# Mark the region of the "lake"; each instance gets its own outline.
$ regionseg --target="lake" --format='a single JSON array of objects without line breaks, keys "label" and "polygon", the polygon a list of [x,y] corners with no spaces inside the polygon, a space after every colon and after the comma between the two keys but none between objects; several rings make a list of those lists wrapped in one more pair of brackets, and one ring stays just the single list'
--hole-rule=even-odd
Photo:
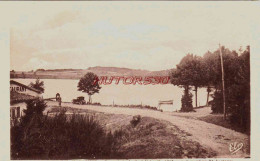
[{"label": "lake", "polygon": [[[173,100],[173,105],[162,105],[162,109],[165,111],[173,111],[181,109],[181,97],[183,93],[183,89],[178,87],[171,84],[161,85],[125,85],[120,82],[118,85],[113,84],[109,85],[102,85],[100,92],[93,95],[92,98],[92,102],[99,102],[103,105],[112,105],[114,100],[114,104],[122,105],[135,104],[140,104],[153,106],[158,107],[158,100]],[[88,100],[88,95],[77,90],[77,85],[79,80],[59,79],[41,79],[44,83],[45,91],[42,96],[45,98],[55,97],[56,93],[60,93],[63,101],[67,102],[71,102],[75,98],[79,96],[84,96],[86,101]],[[205,105],[206,103],[207,95],[206,88],[200,88],[198,91],[198,105]],[[35,82],[35,79],[14,79],[14,80],[23,84],[28,85],[32,82]],[[193,96],[193,104],[195,107],[195,94],[192,90]]]}]

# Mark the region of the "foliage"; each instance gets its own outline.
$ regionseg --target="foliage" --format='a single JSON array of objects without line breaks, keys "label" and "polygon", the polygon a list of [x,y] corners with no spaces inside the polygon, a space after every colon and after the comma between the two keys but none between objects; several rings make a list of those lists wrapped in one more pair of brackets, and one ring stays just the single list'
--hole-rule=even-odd
[{"label": "foliage", "polygon": [[[184,133],[175,127],[167,128],[169,123],[146,117],[140,119],[136,126],[134,127],[130,124],[121,126],[121,128],[113,132],[106,133],[99,123],[94,118],[87,115],[66,115],[63,111],[54,116],[42,116],[40,120],[42,126],[35,126],[35,121],[30,125],[28,137],[24,139],[25,128],[20,123],[11,128],[11,158],[16,159],[33,160],[38,159],[45,160],[49,159],[53,160],[82,159],[125,159],[134,158],[138,159],[143,158],[181,158],[185,156],[192,157],[211,157],[213,156],[196,142],[187,141],[185,138],[188,134]],[[189,152],[187,153],[183,153],[184,150]],[[142,118],[139,116],[135,117],[138,118]]]},{"label": "foliage", "polygon": [[213,113],[223,113],[223,96],[221,91],[216,90],[214,93],[213,95],[212,93],[213,102],[212,100],[211,108]]},{"label": "foliage", "polygon": [[197,106],[197,89],[205,84],[205,80],[203,78],[205,71],[203,67],[202,60],[202,58],[198,56],[194,56],[193,54],[187,54],[180,62],[177,66],[176,70],[174,70],[171,74],[171,84],[186,88],[184,91],[184,94],[182,98],[182,108],[186,109],[181,111],[191,111],[192,103],[192,102],[190,106],[190,101],[193,101],[192,100],[192,96],[189,92],[190,86],[194,86],[195,90],[196,100],[196,108]]},{"label": "foliage", "polygon": [[43,118],[43,112],[46,107],[46,103],[42,100],[36,99],[38,100],[31,100],[27,102],[27,109],[24,110],[25,115],[21,118],[21,122],[20,123],[16,123],[11,129],[11,153],[12,157],[16,157],[20,155],[20,154],[27,153],[27,149],[33,148],[32,153],[38,153],[38,147],[34,148],[37,144],[37,140],[33,140],[33,138],[37,136],[39,127],[41,127],[41,121]]},{"label": "foliage", "polygon": [[190,93],[190,89],[187,85],[184,90],[184,95],[183,95],[181,100],[182,104],[181,109],[182,112],[188,112],[193,111],[192,100],[192,94]]},{"label": "foliage", "polygon": [[181,87],[189,85],[190,86],[195,86],[199,87],[203,85],[203,79],[204,72],[202,67],[201,60],[202,58],[198,56],[194,56],[193,54],[187,54],[180,62],[177,66],[176,70],[174,70],[171,74],[171,83],[178,86],[182,86]]},{"label": "foliage", "polygon": [[22,118],[22,122],[23,126],[27,126],[33,122],[33,121],[36,122],[35,118],[36,119],[41,119],[43,116],[43,112],[45,109],[47,105],[46,104],[43,100],[39,99],[35,99],[37,100],[31,100],[26,102],[27,106],[28,107],[24,110],[23,111],[25,115]]},{"label": "foliage", "polygon": [[[225,87],[226,110],[230,117],[230,121],[234,124],[238,124],[243,127],[244,130],[250,130],[250,60],[249,58],[250,54],[250,50],[249,45],[245,51],[240,50],[240,54],[235,51],[231,51],[225,47],[221,47],[223,58],[224,77]],[[222,77],[220,59],[220,52],[221,51],[217,50],[213,52],[208,51],[203,57],[198,57],[191,54],[186,55],[180,62],[175,70],[171,74],[171,83],[178,86],[183,87],[187,87],[194,86],[195,90],[195,95],[197,95],[197,88],[202,87],[207,87],[208,96],[210,92],[215,92],[210,96],[213,98],[212,103],[212,109],[213,113],[223,113],[223,106],[222,83]],[[182,108],[187,107],[187,104],[191,104],[190,102],[190,98],[188,90],[185,90],[182,99]],[[208,97],[207,101],[208,104]]]},{"label": "foliage", "polygon": [[134,127],[141,121],[141,116],[139,115],[135,116],[133,116],[133,118],[130,122],[133,128]]},{"label": "foliage", "polygon": [[217,51],[213,53],[209,51],[208,52],[204,54],[202,61],[202,65],[204,69],[204,73],[203,77],[205,85],[204,83],[204,85],[208,87],[211,86],[219,84],[219,83],[221,80],[221,72],[220,59],[219,52]]},{"label": "foliage", "polygon": [[[116,149],[118,137],[121,137],[118,134],[106,133],[102,127],[94,118],[87,115],[74,114],[70,116],[65,115],[65,113],[61,112],[52,117],[44,116],[38,111],[42,110],[37,110],[34,107],[29,109],[24,118],[29,118],[32,114],[39,115],[38,119],[32,119],[29,121],[26,119],[22,119],[21,123],[16,125],[11,128],[11,155],[12,159],[60,159],[83,158],[87,159],[104,158],[109,158],[116,154]],[[28,108],[32,106],[32,104],[28,104]],[[33,110],[35,112],[28,112]]]},{"label": "foliage", "polygon": [[98,78],[94,73],[90,72],[89,72],[83,77],[82,77],[78,83],[78,91],[81,91],[88,94],[89,98],[89,103],[91,103],[92,102],[91,97],[93,94],[98,93],[101,88],[97,82]]},{"label": "foliage", "polygon": [[244,130],[249,132],[250,130],[250,59],[249,55],[250,53],[249,46],[247,50],[246,50],[238,57],[237,62],[238,65],[232,81],[234,82],[230,83],[227,90],[228,97],[227,98],[229,106],[229,111],[231,114],[231,122],[236,124],[240,124],[244,129]]},{"label": "foliage", "polygon": [[[231,51],[223,47],[221,48],[223,55],[223,61],[225,81],[226,106],[227,112],[230,116],[230,121],[234,124],[238,124],[246,131],[250,131],[250,61],[249,57],[250,53],[249,45],[246,50],[239,54],[235,51]],[[206,78],[207,84],[215,87],[215,91],[213,95],[212,94],[213,99],[212,104],[212,109],[214,113],[223,113],[223,100],[221,78],[221,73],[219,55],[219,51],[215,51],[214,53],[207,53],[203,56],[205,67],[207,70]],[[219,63],[213,63],[217,61]]]},{"label": "foliage", "polygon": [[39,78],[37,78],[34,84],[32,81],[29,86],[38,90],[42,92],[44,92],[44,83],[42,80],[41,82]]}]

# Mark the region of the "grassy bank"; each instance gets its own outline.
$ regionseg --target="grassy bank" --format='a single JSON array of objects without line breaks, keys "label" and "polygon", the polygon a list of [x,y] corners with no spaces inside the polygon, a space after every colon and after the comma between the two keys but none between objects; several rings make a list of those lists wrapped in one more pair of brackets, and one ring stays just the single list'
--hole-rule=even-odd
[{"label": "grassy bank", "polygon": [[[107,114],[88,110],[71,108],[68,107],[59,109],[55,108],[49,111],[48,116],[43,117],[44,122],[40,122],[40,127],[36,124],[29,129],[22,126],[17,126],[11,129],[12,147],[11,145],[12,159],[87,159],[145,159],[168,158],[207,158],[215,156],[215,153],[209,149],[206,149],[197,142],[192,141],[189,137],[191,135],[179,129],[167,121],[163,121],[148,117],[135,117],[124,115]],[[24,136],[25,131],[28,134]]]},{"label": "grassy bank", "polygon": [[95,117],[98,121],[101,126],[109,133],[115,134],[116,133],[121,135],[117,141],[117,151],[115,159],[127,159],[131,158],[136,159],[142,159],[147,158],[151,159],[162,158],[199,158],[212,157],[216,154],[209,149],[206,149],[197,142],[192,141],[190,138],[190,134],[180,130],[180,129],[168,122],[148,117],[142,117],[135,127],[132,122],[133,122],[133,117],[128,115],[108,114],[103,113],[99,112],[95,112],[90,110],[83,109],[67,108],[67,112],[70,113],[74,112],[75,113],[87,114]]},{"label": "grassy bank", "polygon": [[229,116],[226,121],[225,119],[224,121],[223,114],[209,114],[209,115],[202,117],[198,117],[198,119],[206,122],[214,124],[220,126],[233,130],[239,132],[249,135],[249,133],[243,130],[243,129],[240,125],[236,124],[231,124],[230,119],[229,121]]},{"label": "grassy bank", "polygon": [[238,124],[231,123],[230,116],[227,117],[227,120],[224,120],[223,115],[224,114],[216,114],[212,113],[211,107],[204,107],[200,106],[202,107],[194,108],[195,112],[184,113],[180,112],[175,113],[177,112],[170,113],[171,115],[180,117],[184,117],[190,119],[196,119],[220,126],[233,130],[239,132],[249,135],[249,133],[245,132],[242,127]]},{"label": "grassy bank", "polygon": [[135,159],[143,159],[147,158],[151,159],[162,158],[208,158],[212,157],[216,154],[209,149],[207,150],[203,147],[197,142],[191,141],[189,138],[191,135],[179,129],[175,126],[166,121],[162,121],[158,120],[148,117],[143,117],[138,124],[134,127],[130,125],[123,126],[121,130],[123,134],[120,143],[120,148],[118,152],[121,158],[128,159],[130,158]]}]

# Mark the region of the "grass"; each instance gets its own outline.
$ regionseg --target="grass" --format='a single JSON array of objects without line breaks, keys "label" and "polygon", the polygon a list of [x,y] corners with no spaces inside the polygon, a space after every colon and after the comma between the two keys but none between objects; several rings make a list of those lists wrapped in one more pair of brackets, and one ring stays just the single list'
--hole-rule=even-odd
[{"label": "grass", "polygon": [[83,109],[79,109],[68,107],[53,106],[47,111],[50,113],[58,113],[62,111],[67,112],[68,111],[69,112],[76,113],[80,113],[81,111],[85,111]]},{"label": "grass", "polygon": [[122,127],[121,130],[122,136],[121,134],[120,147],[118,152],[121,159],[156,159],[161,158],[159,159],[168,158],[207,158],[212,157],[216,154],[213,151],[207,150],[201,146],[198,142],[191,141],[188,136],[192,135],[187,133],[182,131],[175,126],[166,121],[157,120],[149,117],[143,117],[140,121],[136,126],[128,125]]},{"label": "grass", "polygon": [[[216,155],[212,150],[206,149],[196,142],[189,139],[190,134],[180,130],[169,122],[148,117],[108,114],[86,110],[70,108],[71,107],[53,107],[52,112],[53,115],[43,117],[40,122],[32,121],[34,125],[26,126],[22,126],[18,124],[11,129],[11,158],[14,159],[147,159],[180,158],[209,158]],[[75,113],[79,112],[81,114],[70,114],[73,112]],[[65,112],[71,113],[65,114]]]},{"label": "grass", "polygon": [[[115,104],[115,105],[112,106],[115,107],[121,107],[132,108],[147,109],[154,110],[158,110],[157,107],[152,106],[148,105],[143,105],[139,104],[135,105],[136,104],[126,105],[119,105]],[[111,106],[113,105],[108,105]]]},{"label": "grass", "polygon": [[202,117],[198,117],[198,119],[206,122],[214,124],[220,126],[233,130],[239,132],[247,134],[240,126],[235,124],[231,124],[229,119],[228,117],[226,121],[225,119],[224,121],[223,114],[212,114]]},{"label": "grass", "polygon": [[113,135],[111,133],[107,133],[103,128],[93,117],[86,115],[77,115],[75,114],[67,116],[63,113],[60,113],[52,117],[44,117],[40,119],[37,117],[33,117],[29,124],[25,125],[22,123],[18,124],[11,128],[11,158],[14,159],[68,159],[77,158],[92,159],[99,158],[99,159],[112,157],[117,155],[114,149],[117,142],[117,138]]}]

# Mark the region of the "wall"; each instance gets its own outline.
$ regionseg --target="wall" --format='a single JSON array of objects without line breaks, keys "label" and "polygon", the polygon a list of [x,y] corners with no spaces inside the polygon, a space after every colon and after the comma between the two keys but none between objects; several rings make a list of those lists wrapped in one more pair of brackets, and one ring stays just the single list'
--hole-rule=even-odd
[{"label": "wall", "polygon": [[26,104],[27,103],[24,102],[20,103],[14,104],[10,106],[10,115],[12,115],[12,110],[15,110],[15,115],[17,118],[17,107],[20,107],[20,116],[23,116],[24,114],[23,110],[26,109]]},{"label": "wall", "polygon": [[36,92],[29,89],[25,88],[21,86],[19,86],[15,84],[10,84],[10,91],[14,91],[13,90],[19,93],[21,93],[37,97],[40,97],[40,94]]}]

